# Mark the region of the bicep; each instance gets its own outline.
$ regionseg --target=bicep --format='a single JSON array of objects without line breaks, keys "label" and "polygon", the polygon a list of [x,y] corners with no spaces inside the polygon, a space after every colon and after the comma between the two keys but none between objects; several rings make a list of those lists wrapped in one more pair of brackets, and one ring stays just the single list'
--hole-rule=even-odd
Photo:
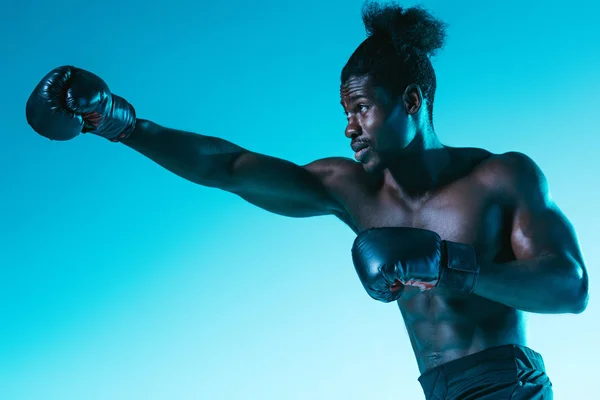
[{"label": "bicep", "polygon": [[325,160],[320,160],[303,167],[291,162],[277,158],[251,152],[245,152],[235,159],[231,167],[231,178],[228,186],[222,188],[239,196],[252,204],[271,212],[289,217],[306,217],[342,213],[342,208],[331,192],[327,184],[328,176],[336,173],[336,167]]},{"label": "bicep", "polygon": [[516,259],[525,259],[542,256],[552,255],[574,259],[580,262],[582,261],[581,253],[575,231],[571,223],[557,205],[551,198],[547,181],[539,167],[530,159],[523,155],[518,155],[514,163],[515,169],[511,187],[514,194],[514,213],[512,226],[511,241]]},{"label": "bicep", "polygon": [[517,259],[528,259],[536,257],[551,255],[570,258],[582,263],[582,258],[577,238],[573,226],[556,204],[550,199],[541,204],[524,204],[518,205],[515,211],[512,228],[511,241],[514,254]]}]

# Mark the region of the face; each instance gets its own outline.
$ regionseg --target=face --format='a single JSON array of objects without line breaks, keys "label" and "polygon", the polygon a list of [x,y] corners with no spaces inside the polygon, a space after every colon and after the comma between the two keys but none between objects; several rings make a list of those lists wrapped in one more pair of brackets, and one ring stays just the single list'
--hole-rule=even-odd
[{"label": "face", "polygon": [[385,169],[389,162],[398,156],[398,153],[407,147],[415,137],[416,130],[411,128],[406,102],[400,97],[392,97],[389,92],[374,85],[371,78],[367,76],[351,77],[341,86],[341,102],[348,121],[345,133],[346,137],[352,140],[351,145],[357,161],[361,162],[367,171],[375,171]]}]

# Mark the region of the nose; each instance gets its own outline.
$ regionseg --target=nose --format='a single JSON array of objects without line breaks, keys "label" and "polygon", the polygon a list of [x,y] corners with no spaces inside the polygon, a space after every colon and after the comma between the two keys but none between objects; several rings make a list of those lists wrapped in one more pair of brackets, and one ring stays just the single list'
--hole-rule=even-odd
[{"label": "nose", "polygon": [[353,139],[359,136],[362,132],[361,128],[356,118],[357,117],[351,116],[348,118],[348,122],[345,131],[345,136],[348,138]]}]

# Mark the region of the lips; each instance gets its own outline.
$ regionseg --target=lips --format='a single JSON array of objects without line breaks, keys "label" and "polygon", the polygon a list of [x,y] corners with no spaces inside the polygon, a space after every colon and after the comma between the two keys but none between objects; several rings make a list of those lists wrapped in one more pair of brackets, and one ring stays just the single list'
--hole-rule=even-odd
[{"label": "lips", "polygon": [[359,141],[355,141],[351,143],[351,147],[355,153],[354,158],[361,163],[365,156],[368,151],[369,145],[367,142]]},{"label": "lips", "polygon": [[368,147],[369,146],[368,143],[364,142],[360,142],[356,141],[351,143],[351,147],[354,152],[358,152]]}]

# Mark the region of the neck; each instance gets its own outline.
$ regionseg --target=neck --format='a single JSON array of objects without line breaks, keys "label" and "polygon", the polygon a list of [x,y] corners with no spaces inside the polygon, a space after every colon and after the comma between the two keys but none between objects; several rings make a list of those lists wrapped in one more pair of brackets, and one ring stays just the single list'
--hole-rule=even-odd
[{"label": "neck", "polygon": [[431,132],[419,133],[411,143],[402,153],[395,156],[387,169],[386,180],[391,180],[390,183],[397,187],[401,192],[410,197],[420,197],[435,189],[443,184],[444,178],[447,174],[450,157],[448,149],[440,142],[435,133]]}]

